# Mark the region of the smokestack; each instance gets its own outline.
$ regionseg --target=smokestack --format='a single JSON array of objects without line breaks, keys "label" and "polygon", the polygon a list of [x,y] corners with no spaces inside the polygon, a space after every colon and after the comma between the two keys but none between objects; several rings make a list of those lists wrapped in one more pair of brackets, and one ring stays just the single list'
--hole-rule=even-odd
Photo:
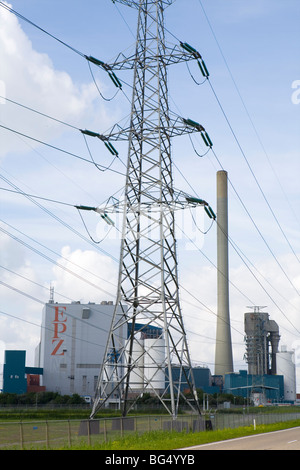
[{"label": "smokestack", "polygon": [[218,300],[217,323],[215,358],[215,375],[220,375],[224,376],[227,373],[233,372],[233,364],[229,306],[229,274],[228,251],[228,200],[227,171],[219,171],[217,174],[217,265],[218,269],[217,278],[217,292]]}]

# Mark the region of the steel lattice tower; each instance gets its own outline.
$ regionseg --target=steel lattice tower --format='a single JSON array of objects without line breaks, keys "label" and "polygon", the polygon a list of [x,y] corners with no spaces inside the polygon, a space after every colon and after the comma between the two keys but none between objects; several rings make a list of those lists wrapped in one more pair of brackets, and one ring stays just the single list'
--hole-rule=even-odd
[{"label": "steel lattice tower", "polygon": [[[171,137],[193,132],[205,132],[203,127],[193,121],[170,117],[168,100],[167,69],[169,65],[188,60],[201,60],[201,56],[187,44],[179,44],[170,49],[165,46],[164,11],[165,7],[172,4],[174,0],[116,0],[114,1],[138,9],[138,18],[136,52],[134,56],[104,66],[112,73],[118,70],[133,69],[134,76],[130,127],[126,129],[114,128],[106,140],[128,140],[129,144],[123,220],[123,230],[121,246],[119,275],[116,305],[103,363],[100,373],[91,419],[108,400],[120,401],[124,417],[142,393],[147,392],[158,398],[173,417],[177,416],[180,399],[184,400],[200,413],[179,299],[174,211],[177,202],[173,186],[171,148]],[[193,399],[186,400],[183,389],[190,389]]]}]

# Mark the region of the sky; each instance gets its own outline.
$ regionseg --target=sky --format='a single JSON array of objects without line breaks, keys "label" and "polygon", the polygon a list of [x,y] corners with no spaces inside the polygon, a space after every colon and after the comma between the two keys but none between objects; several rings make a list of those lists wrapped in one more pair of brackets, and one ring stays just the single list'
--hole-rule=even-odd
[{"label": "sky", "polygon": [[[115,142],[120,158],[114,160],[101,141],[88,139],[88,147],[79,129],[87,129],[104,134],[116,123],[123,124],[130,112],[132,73],[117,72],[124,85],[119,93],[103,69],[91,66],[93,77],[83,54],[111,63],[122,52],[126,57],[134,51],[137,16],[136,9],[107,0],[82,2],[75,0],[16,0],[8,5],[40,28],[38,28],[0,6],[0,176],[0,270],[0,364],[4,349],[21,349],[27,352],[27,365],[34,365],[34,351],[39,341],[43,304],[49,300],[52,285],[56,302],[114,300],[116,296],[120,239],[117,231],[112,230],[94,213],[79,214],[74,205],[102,206],[111,196],[122,198],[127,154],[127,143]],[[213,143],[213,150],[201,157],[205,150],[199,136],[175,138],[172,144],[174,187],[207,200],[212,208],[216,208],[216,172],[225,168],[229,177],[230,307],[234,370],[245,369],[244,313],[254,306],[262,306],[279,325],[282,345],[295,352],[298,388],[300,392],[300,282],[299,143],[300,98],[299,29],[300,5],[298,0],[177,0],[165,10],[166,40],[170,46],[186,41],[200,52],[210,73],[209,79],[204,82],[196,63],[172,65],[167,72],[171,111],[204,125]],[[215,339],[217,306],[216,283],[216,225],[197,211],[197,229],[192,225],[190,213],[180,214],[177,223],[178,255],[181,307],[193,364],[207,366],[214,372]],[[73,48],[68,47],[46,34],[41,28]],[[111,167],[102,172],[93,163],[92,158],[104,168]],[[29,199],[24,193],[37,196]]]}]

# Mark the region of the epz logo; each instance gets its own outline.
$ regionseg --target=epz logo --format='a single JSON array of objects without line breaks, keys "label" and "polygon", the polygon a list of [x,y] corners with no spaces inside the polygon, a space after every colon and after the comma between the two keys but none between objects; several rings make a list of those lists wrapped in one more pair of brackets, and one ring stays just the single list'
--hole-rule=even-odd
[{"label": "epz logo", "polygon": [[52,340],[52,345],[54,345],[54,347],[51,354],[53,356],[60,356],[64,355],[64,351],[62,350],[62,346],[64,342],[64,339],[60,336],[67,330],[67,326],[66,324],[67,320],[66,311],[66,307],[60,307],[56,306],[54,310],[55,312],[54,321],[52,322],[54,326],[54,328]]}]

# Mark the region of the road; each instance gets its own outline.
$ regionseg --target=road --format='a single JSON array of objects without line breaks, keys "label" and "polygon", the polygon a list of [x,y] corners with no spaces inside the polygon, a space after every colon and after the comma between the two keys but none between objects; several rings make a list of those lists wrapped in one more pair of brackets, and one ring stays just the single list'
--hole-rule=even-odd
[{"label": "road", "polygon": [[300,427],[297,427],[289,429],[254,435],[207,444],[192,447],[186,450],[239,450],[300,450]]}]

